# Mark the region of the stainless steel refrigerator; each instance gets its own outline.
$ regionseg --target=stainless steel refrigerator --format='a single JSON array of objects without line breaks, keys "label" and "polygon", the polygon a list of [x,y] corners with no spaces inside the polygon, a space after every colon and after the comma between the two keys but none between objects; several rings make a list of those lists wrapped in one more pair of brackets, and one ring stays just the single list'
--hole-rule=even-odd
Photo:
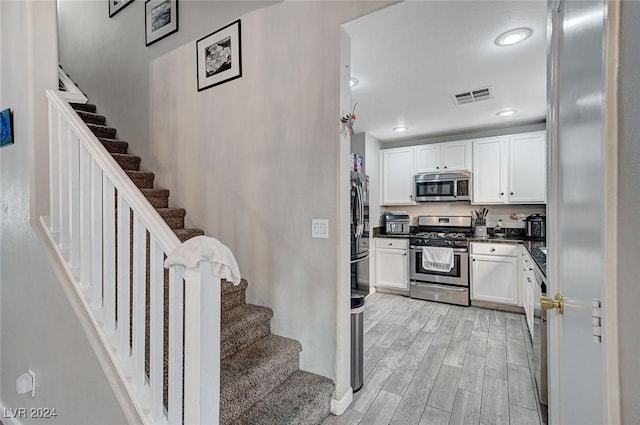
[{"label": "stainless steel refrigerator", "polygon": [[359,282],[363,281],[363,274],[366,273],[366,281],[368,281],[369,234],[368,192],[369,177],[363,173],[351,172],[351,179],[350,183],[351,191],[350,213],[351,241],[351,286],[352,290],[365,289],[360,287]]}]

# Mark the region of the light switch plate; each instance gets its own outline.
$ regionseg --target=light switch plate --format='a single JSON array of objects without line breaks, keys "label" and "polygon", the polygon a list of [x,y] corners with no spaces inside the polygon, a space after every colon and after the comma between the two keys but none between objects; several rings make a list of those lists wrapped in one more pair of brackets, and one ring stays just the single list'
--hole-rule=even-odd
[{"label": "light switch plate", "polygon": [[328,229],[329,221],[328,219],[312,219],[312,232],[311,234],[312,238],[323,238],[328,239],[329,237]]}]

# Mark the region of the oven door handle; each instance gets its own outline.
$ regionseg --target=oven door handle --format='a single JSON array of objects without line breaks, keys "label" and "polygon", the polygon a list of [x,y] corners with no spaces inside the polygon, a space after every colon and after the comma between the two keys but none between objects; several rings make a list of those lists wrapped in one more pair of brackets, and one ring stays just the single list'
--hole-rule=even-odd
[{"label": "oven door handle", "polygon": [[[457,288],[450,286],[434,284],[427,283],[429,284],[424,284],[424,286],[427,286],[433,288],[457,292],[463,292],[468,291],[468,287],[461,288]],[[423,286],[423,284],[421,284],[417,282],[411,282],[411,284],[418,286],[418,285]]]},{"label": "oven door handle", "polygon": [[[468,253],[468,249],[462,248],[453,248],[453,251],[459,253]],[[421,249],[422,247],[412,245],[411,247],[410,245],[410,249],[417,251],[421,251]]]}]

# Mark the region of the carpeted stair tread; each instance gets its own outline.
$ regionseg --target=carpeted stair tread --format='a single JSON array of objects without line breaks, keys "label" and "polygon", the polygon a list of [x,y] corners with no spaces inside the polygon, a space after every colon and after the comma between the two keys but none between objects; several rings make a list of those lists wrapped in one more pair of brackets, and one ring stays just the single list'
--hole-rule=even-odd
[{"label": "carpeted stair tread", "polygon": [[128,151],[128,142],[120,140],[112,139],[98,138],[101,143],[109,153],[113,154],[115,153],[126,154]]},{"label": "carpeted stair tread", "polygon": [[330,396],[334,389],[334,384],[330,379],[300,370],[293,374],[279,386],[233,422],[234,425],[321,425],[330,412]]},{"label": "carpeted stair tread", "polygon": [[221,291],[221,317],[227,317],[227,312],[235,307],[246,303],[246,289],[248,285],[246,280],[242,279],[239,285],[234,285],[226,280],[222,280]]},{"label": "carpeted stair tread", "polygon": [[111,154],[123,170],[139,171],[141,159],[141,157],[133,155],[117,153],[113,153]]},{"label": "carpeted stair tread", "polygon": [[83,104],[81,103],[70,103],[70,105],[74,110],[79,111],[83,111],[88,112],[95,113],[97,109],[96,105],[95,105],[88,103]]},{"label": "carpeted stair tread", "polygon": [[204,235],[205,233],[202,229],[182,228],[180,229],[173,229],[174,232],[178,238],[181,242],[184,242],[194,237]]},{"label": "carpeted stair tread", "polygon": [[221,317],[221,359],[231,355],[270,333],[270,320],[273,316],[273,312],[270,308],[249,304],[242,304],[226,311]]},{"label": "carpeted stair tread", "polygon": [[87,124],[88,128],[97,136],[95,137],[110,139],[114,139],[116,135],[116,129],[108,126],[92,124]]},{"label": "carpeted stair tread", "polygon": [[105,125],[106,121],[106,117],[102,115],[90,112],[83,111],[81,110],[77,110],[76,112],[81,119],[86,123],[101,125]]},{"label": "carpeted stair tread", "polygon": [[153,188],[153,184],[155,176],[155,174],[151,172],[145,171],[134,171],[126,170],[125,172],[138,188],[142,189],[144,188],[149,189]]},{"label": "carpeted stair tread", "polygon": [[184,228],[184,219],[186,214],[186,210],[181,208],[156,208],[159,214],[169,226],[172,229],[180,229]]},{"label": "carpeted stair tread", "polygon": [[221,361],[220,397],[221,415],[220,420],[221,424],[229,423],[279,385],[298,369],[299,355],[302,348],[298,341],[270,334],[264,337],[242,350],[226,358]]},{"label": "carpeted stair tread", "polygon": [[154,208],[168,208],[169,200],[169,190],[165,189],[140,189],[141,192]]}]

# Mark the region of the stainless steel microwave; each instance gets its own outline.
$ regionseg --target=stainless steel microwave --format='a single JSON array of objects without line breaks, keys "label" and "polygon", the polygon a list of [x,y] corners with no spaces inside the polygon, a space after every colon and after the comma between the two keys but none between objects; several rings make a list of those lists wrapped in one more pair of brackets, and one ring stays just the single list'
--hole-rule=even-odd
[{"label": "stainless steel microwave", "polygon": [[467,172],[462,172],[458,173],[437,173],[419,174],[415,175],[415,201],[420,202],[447,201],[463,201],[470,200],[471,178],[471,173]]}]

